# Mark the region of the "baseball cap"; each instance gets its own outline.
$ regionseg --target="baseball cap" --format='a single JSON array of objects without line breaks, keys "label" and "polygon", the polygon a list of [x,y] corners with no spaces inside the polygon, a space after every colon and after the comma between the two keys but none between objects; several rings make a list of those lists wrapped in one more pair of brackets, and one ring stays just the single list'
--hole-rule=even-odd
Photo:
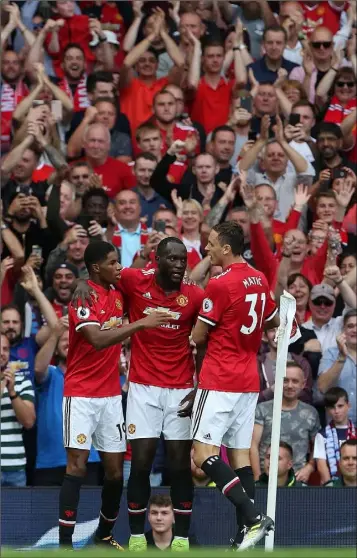
[{"label": "baseball cap", "polygon": [[323,283],[314,286],[311,291],[311,300],[313,301],[320,297],[323,297],[332,302],[335,302],[336,298],[334,293],[334,289],[329,285],[325,283]]},{"label": "baseball cap", "polygon": [[60,269],[66,269],[72,272],[77,279],[79,277],[79,273],[77,267],[69,262],[65,262],[55,266],[55,267],[53,270],[53,276],[57,270]]},{"label": "baseball cap", "polygon": [[[102,32],[105,34],[108,44],[112,44],[119,47],[120,45],[116,35],[113,31],[106,30]],[[95,35],[95,37],[89,44],[90,47],[95,47],[100,43],[99,39],[97,35]]]}]

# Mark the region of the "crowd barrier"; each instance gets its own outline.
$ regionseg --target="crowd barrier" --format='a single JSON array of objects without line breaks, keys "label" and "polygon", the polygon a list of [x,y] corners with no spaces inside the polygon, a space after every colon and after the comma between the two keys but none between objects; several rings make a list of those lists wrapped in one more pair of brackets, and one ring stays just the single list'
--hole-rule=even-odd
[{"label": "crowd barrier", "polygon": [[[286,547],[355,547],[357,536],[357,491],[352,488],[303,488],[278,488],[277,503],[276,532],[275,539],[277,546]],[[20,549],[55,547],[58,543],[58,488],[2,488],[1,493],[1,540],[2,546],[11,546]],[[235,535],[235,513],[232,505],[214,488],[197,488],[195,494],[192,530],[200,545],[217,546],[227,546],[231,537]],[[75,546],[82,547],[89,543],[97,525],[100,506],[101,488],[85,488],[81,490],[80,505],[74,537]],[[122,499],[120,514],[115,527],[114,534],[117,540],[125,545],[129,535],[126,505],[126,493]],[[259,510],[266,511],[267,489],[257,488],[256,502]],[[168,489],[158,489],[154,492],[164,492]]]}]

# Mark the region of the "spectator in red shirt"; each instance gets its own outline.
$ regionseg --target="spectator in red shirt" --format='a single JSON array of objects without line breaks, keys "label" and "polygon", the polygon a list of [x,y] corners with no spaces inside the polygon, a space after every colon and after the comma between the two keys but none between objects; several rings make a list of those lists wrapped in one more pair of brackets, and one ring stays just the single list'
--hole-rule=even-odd
[{"label": "spectator in red shirt", "polygon": [[[159,127],[149,121],[148,121],[138,127],[136,133],[136,142],[140,152],[149,152],[155,156],[157,161],[161,160],[163,152],[163,140]],[[175,160],[169,167],[167,175],[167,180],[171,183],[177,184],[181,182],[183,176],[187,169],[187,161],[183,161]],[[133,162],[128,164],[133,170],[134,164]]]},{"label": "spectator in red shirt", "polygon": [[336,34],[340,27],[340,19],[343,7],[334,6],[332,2],[325,0],[307,0],[299,2],[303,10],[304,18],[303,31],[306,37],[309,37],[318,26],[325,26],[330,29],[333,34]]},{"label": "spectator in red shirt", "polygon": [[[125,58],[120,74],[120,79],[119,83],[120,91],[121,109],[127,116],[130,122],[133,134],[140,124],[148,119],[152,114],[153,99],[156,92],[160,90],[171,81],[175,82],[179,82],[181,78],[181,72],[177,70],[183,69],[184,63],[184,58],[176,45],[164,29],[164,21],[162,13],[156,15],[154,28],[153,32],[146,38],[133,48],[133,49]],[[151,44],[159,34],[163,38],[168,53],[174,62],[175,66],[170,73],[168,77],[157,79],[156,75],[158,67],[158,55],[156,51],[151,48]],[[134,77],[133,70],[134,66],[138,77]]]},{"label": "spectator in red shirt", "polygon": [[[235,80],[227,80],[222,74],[225,53],[223,44],[219,41],[213,39],[209,40],[201,47],[201,42],[190,33],[190,37],[194,44],[194,52],[190,67],[188,81],[188,86],[190,90],[194,91],[194,98],[191,111],[191,118],[196,121],[202,124],[207,134],[211,132],[217,127],[225,124],[228,120],[233,89],[237,83],[243,85],[247,79],[247,75],[245,65],[243,64],[238,45],[234,47]],[[202,56],[203,77],[201,77],[201,58]]]},{"label": "spectator in red shirt", "polygon": [[56,0],[53,4],[52,9],[55,15],[55,20],[61,20],[61,25],[54,28],[51,36],[46,38],[45,45],[48,53],[52,59],[55,72],[58,77],[63,77],[64,73],[61,67],[62,54],[68,44],[75,42],[82,48],[86,62],[89,66],[95,59],[94,55],[89,45],[93,38],[90,27],[90,18],[85,15],[75,15],[75,4],[74,0]]},{"label": "spectator in red shirt", "polygon": [[262,204],[266,215],[271,225],[274,243],[276,246],[280,247],[284,234],[289,230],[298,228],[301,216],[301,213],[309,199],[307,188],[300,184],[294,192],[294,204],[287,218],[286,222],[279,221],[273,218],[278,205],[276,192],[271,184],[260,184],[255,187],[255,193],[257,201]]},{"label": "spectator in red shirt", "polygon": [[110,146],[110,132],[103,124],[97,123],[89,126],[85,134],[83,144],[85,155],[85,159],[91,166],[94,172],[102,177],[103,188],[112,199],[120,190],[134,186],[132,174],[130,170],[126,164],[109,156]]},{"label": "spectator in red shirt", "polygon": [[[153,100],[153,107],[154,117],[153,119],[160,130],[163,142],[162,143],[162,153],[163,155],[175,140],[180,140],[185,142],[188,137],[196,137],[197,139],[196,153],[199,154],[199,144],[197,132],[194,127],[185,125],[177,121],[176,116],[177,105],[175,97],[170,91],[163,90],[156,93]],[[183,149],[182,154],[186,154],[185,149]]]}]

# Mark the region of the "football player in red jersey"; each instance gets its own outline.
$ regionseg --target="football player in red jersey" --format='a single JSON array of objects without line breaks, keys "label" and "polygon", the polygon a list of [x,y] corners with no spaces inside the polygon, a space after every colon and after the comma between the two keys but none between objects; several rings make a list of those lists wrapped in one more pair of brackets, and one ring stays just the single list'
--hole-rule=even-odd
[{"label": "football player in red jersey", "polygon": [[[129,550],[134,551],[146,550],[147,545],[144,533],[145,518],[150,492],[149,478],[159,438],[162,432],[165,440],[171,479],[171,495],[175,518],[175,537],[172,543],[172,550],[185,550],[189,548],[188,534],[192,510],[193,490],[190,455],[191,445],[190,418],[178,416],[179,411],[183,408],[192,392],[195,367],[189,338],[202,304],[203,291],[198,287],[183,280],[187,264],[187,251],[182,241],[173,236],[161,240],[156,252],[157,270],[127,268],[122,270],[118,285],[128,306],[129,318],[133,321],[161,310],[169,312],[172,318],[170,322],[152,332],[138,332],[132,337],[126,424],[127,437],[131,444],[132,452],[131,469],[127,492],[130,531]],[[82,282],[77,291],[79,297],[86,297]]]},{"label": "football player in red jersey", "polygon": [[[254,424],[255,410],[260,387],[257,366],[257,355],[261,342],[263,330],[276,327],[279,323],[276,304],[271,297],[267,280],[262,273],[248,265],[242,257],[244,246],[244,234],[240,225],[232,221],[216,225],[210,233],[206,249],[212,264],[223,267],[223,273],[209,280],[197,323],[192,334],[193,340],[198,346],[208,342],[200,374],[198,388],[194,403],[192,420],[193,458],[195,465],[203,470],[216,484],[221,491],[236,506],[238,526],[246,526],[244,538],[239,547],[240,551],[253,546],[274,527],[273,521],[256,510],[252,501],[254,497],[254,480],[249,458],[249,451]],[[226,445],[230,466],[226,465],[219,455],[221,444]],[[237,548],[238,534],[235,541]]]},{"label": "football player in red jersey", "polygon": [[64,443],[67,453],[67,463],[66,472],[60,493],[59,512],[59,541],[61,546],[72,547],[72,537],[75,525],[81,485],[86,472],[86,466],[92,441],[101,456],[105,472],[102,494],[102,503],[98,527],[95,539],[97,544],[107,544],[121,550],[120,545],[114,540],[111,534],[118,513],[123,484],[122,470],[124,453],[126,449],[125,426],[123,415],[118,367],[122,341],[134,333],[146,328],[154,328],[167,323],[172,318],[166,312],[157,312],[126,326],[122,326],[123,304],[121,295],[112,285],[118,281],[121,268],[116,250],[113,245],[102,241],[93,241],[87,247],[84,256],[90,279],[88,284],[96,297],[91,306],[81,305],[77,309],[71,304],[69,308],[69,346],[64,387],[63,412],[63,431]]}]

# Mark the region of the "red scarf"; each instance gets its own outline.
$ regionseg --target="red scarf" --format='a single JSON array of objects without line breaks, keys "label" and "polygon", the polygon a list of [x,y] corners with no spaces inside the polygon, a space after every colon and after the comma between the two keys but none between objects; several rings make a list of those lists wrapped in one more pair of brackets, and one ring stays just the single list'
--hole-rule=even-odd
[{"label": "red scarf", "polygon": [[19,80],[15,89],[5,81],[3,81],[1,91],[1,150],[3,151],[8,150],[11,144],[11,138],[12,116],[14,111],[19,103],[28,95],[29,91],[23,80]]},{"label": "red scarf", "polygon": [[[149,233],[147,227],[144,223],[141,223],[140,236],[140,251],[143,249],[147,242],[149,237]],[[119,250],[120,253],[122,245],[122,240],[121,233],[118,226],[115,230],[113,234],[112,240],[112,244]]]},{"label": "red scarf", "polygon": [[67,94],[69,98],[73,101],[75,113],[84,111],[90,104],[88,98],[86,85],[87,75],[84,73],[81,79],[76,88],[74,96],[66,78],[63,78],[59,84],[59,88]]},{"label": "red scarf", "polygon": [[335,94],[331,99],[329,107],[325,115],[324,120],[326,122],[331,122],[340,125],[344,119],[351,113],[356,106],[356,99],[352,99],[343,106],[338,99]]}]

